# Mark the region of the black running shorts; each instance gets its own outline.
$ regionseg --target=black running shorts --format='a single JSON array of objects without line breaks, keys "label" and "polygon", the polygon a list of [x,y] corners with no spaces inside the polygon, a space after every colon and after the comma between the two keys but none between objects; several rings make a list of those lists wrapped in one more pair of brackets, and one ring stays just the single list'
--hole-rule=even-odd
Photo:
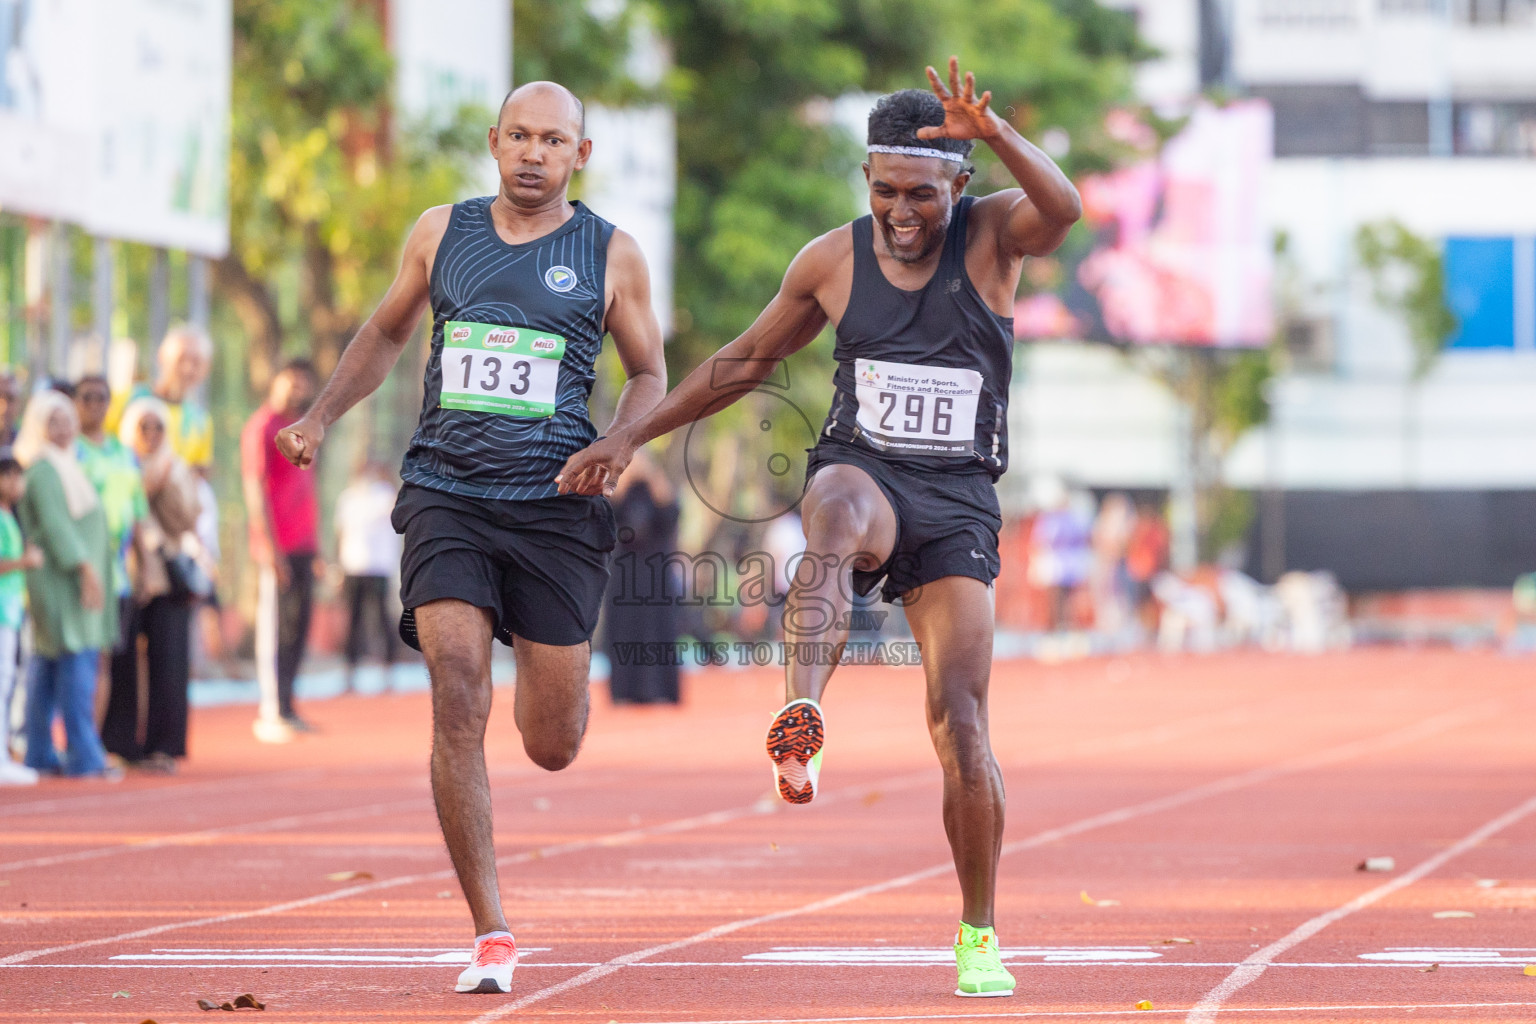
[{"label": "black running shorts", "polygon": [[396,531],[404,535],[401,575],[401,638],[419,651],[413,609],[437,599],[456,599],[493,611],[496,637],[510,647],[514,635],[545,645],[570,646],[588,642],[594,630],[609,576],[609,558],[616,541],[615,518],[607,498],[574,495],[519,501],[469,498],[407,484],[402,488],[391,520]]},{"label": "black running shorts", "polygon": [[986,472],[946,472],[913,467],[911,463],[893,462],[843,442],[823,440],[808,453],[807,488],[819,469],[832,464],[847,464],[863,470],[877,483],[896,515],[897,535],[891,556],[874,571],[852,571],[854,591],[865,596],[884,581],[880,597],[889,604],[915,588],[947,576],[973,577],[990,586],[1000,571],[998,532],[1003,524],[992,476]]}]

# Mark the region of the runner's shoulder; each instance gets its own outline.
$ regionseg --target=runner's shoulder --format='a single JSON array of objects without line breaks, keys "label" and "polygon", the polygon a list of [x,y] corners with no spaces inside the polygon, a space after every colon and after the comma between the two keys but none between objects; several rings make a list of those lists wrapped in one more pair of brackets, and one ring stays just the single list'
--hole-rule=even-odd
[{"label": "runner's shoulder", "polygon": [[802,248],[790,265],[785,277],[786,288],[812,292],[842,265],[852,259],[853,251],[852,223],[846,223],[813,239]]},{"label": "runner's shoulder", "polygon": [[428,208],[422,213],[412,229],[408,244],[413,243],[427,244],[435,248],[446,232],[454,209],[454,204],[444,204]]},{"label": "runner's shoulder", "polygon": [[637,272],[648,274],[647,264],[643,251],[634,237],[622,229],[615,227],[609,239],[607,249],[608,273],[610,277],[617,275],[622,277]]},{"label": "runner's shoulder", "polygon": [[976,198],[969,211],[968,227],[975,228],[1001,225],[1021,200],[1029,201],[1023,189],[1015,187],[1003,189]]}]

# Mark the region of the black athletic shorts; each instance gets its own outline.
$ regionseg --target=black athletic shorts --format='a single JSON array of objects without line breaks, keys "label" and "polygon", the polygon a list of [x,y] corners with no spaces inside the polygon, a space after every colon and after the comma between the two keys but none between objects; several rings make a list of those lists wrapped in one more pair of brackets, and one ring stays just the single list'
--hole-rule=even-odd
[{"label": "black athletic shorts", "polygon": [[991,585],[1000,571],[998,532],[1003,524],[992,476],[985,471],[955,473],[918,468],[909,463],[893,462],[846,443],[825,439],[808,451],[807,486],[821,467],[841,463],[862,469],[877,483],[894,510],[898,533],[890,559],[872,571],[853,570],[852,581],[856,593],[867,596],[884,579],[880,597],[889,604],[917,587],[947,576],[971,577]]},{"label": "black athletic shorts", "polygon": [[615,519],[607,498],[572,495],[520,501],[469,498],[408,484],[401,489],[391,520],[396,531],[404,535],[401,575],[401,638],[419,651],[413,612],[416,607],[438,599],[457,599],[493,611],[496,638],[511,647],[513,634],[543,645],[572,646],[588,641],[594,631],[609,576],[609,559],[616,542]]}]

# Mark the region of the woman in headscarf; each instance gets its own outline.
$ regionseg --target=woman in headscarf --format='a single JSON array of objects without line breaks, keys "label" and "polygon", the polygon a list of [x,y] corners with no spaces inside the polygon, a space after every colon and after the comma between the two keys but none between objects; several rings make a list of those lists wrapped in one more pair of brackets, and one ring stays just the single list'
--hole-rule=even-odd
[{"label": "woman in headscarf", "polygon": [[[199,595],[188,587],[203,570],[194,566],[198,550],[194,532],[199,510],[196,481],[187,464],[176,455],[167,435],[170,414],[164,402],[153,396],[136,398],[125,407],[118,438],[137,455],[150,511],[136,538],[133,577],[133,618],[123,633],[128,642],[112,659],[112,688],[102,732],[109,749],[140,769],[170,774],[176,770],[176,759],[186,756],[191,618]],[[148,677],[144,740],[138,742],[138,678],[137,637],[146,637]]]},{"label": "woman in headscarf", "polygon": [[[16,511],[25,537],[44,551],[43,565],[27,572],[27,587],[33,625],[34,654],[29,678],[26,713],[27,765],[41,772],[74,776],[119,776],[106,765],[105,751],[93,725],[99,651],[116,636],[115,602],[106,601],[105,582],[110,579],[113,555],[105,515],[95,490],[74,457],[74,443],[79,424],[73,403],[63,394],[50,390],[35,394],[26,407],[14,449],[15,458],[26,468],[26,492]],[[62,764],[52,742],[52,722],[56,711],[63,719],[68,749]]]}]

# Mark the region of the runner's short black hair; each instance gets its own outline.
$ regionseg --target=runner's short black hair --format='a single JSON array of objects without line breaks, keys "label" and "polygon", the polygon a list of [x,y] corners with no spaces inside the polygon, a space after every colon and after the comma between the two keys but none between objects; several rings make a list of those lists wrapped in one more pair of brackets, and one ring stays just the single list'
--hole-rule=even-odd
[{"label": "runner's short black hair", "polygon": [[0,477],[12,473],[22,473],[24,469],[19,462],[13,456],[9,447],[0,450]]},{"label": "runner's short black hair", "polygon": [[[868,117],[867,145],[902,146],[937,149],[968,158],[975,141],[944,138],[920,139],[917,134],[919,128],[944,124],[945,115],[942,103],[932,91],[905,89],[886,95],[878,101]],[[962,168],[969,169],[968,164],[962,164]]]}]

